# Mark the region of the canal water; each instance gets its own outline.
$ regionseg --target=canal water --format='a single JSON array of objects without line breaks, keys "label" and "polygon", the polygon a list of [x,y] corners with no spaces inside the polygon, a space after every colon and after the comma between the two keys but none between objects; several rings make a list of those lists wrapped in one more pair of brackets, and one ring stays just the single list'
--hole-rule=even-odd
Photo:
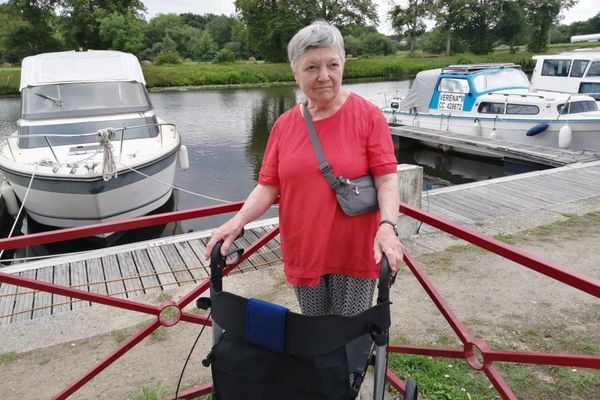
[{"label": "canal water", "polygon": [[[177,170],[175,185],[199,195],[179,192],[167,207],[180,210],[219,204],[215,199],[226,201],[236,201],[244,199],[255,184],[270,128],[279,115],[304,98],[295,85],[286,85],[259,88],[227,88],[188,90],[171,90],[150,93],[151,100],[159,116],[165,121],[175,123],[189,154],[190,168],[186,171]],[[418,147],[397,152],[399,163],[409,163],[421,165],[424,169],[424,181],[427,187],[436,187],[481,180],[523,172],[523,167],[438,152],[433,150]],[[408,91],[410,80],[386,82],[348,83],[345,87],[382,107],[395,95],[402,95]],[[0,136],[8,135],[16,129],[20,103],[19,98],[1,98],[0,103]],[[228,216],[220,216],[187,222],[165,229],[163,235],[212,227],[225,220]],[[275,216],[274,211],[266,216]],[[149,235],[157,235],[154,230]]]}]

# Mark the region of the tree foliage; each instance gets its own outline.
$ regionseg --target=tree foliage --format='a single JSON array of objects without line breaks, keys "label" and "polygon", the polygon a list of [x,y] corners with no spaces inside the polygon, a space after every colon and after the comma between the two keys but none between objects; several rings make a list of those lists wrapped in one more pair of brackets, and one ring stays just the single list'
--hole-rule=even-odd
[{"label": "tree foliage", "polygon": [[240,16],[242,23],[246,26],[248,37],[252,45],[250,49],[263,56],[266,60],[281,62],[287,60],[286,46],[288,42],[299,29],[318,19],[327,21],[335,25],[346,25],[351,24],[364,25],[377,22],[376,8],[371,0],[235,0],[235,6]]},{"label": "tree foliage", "polygon": [[438,29],[438,34],[445,31],[446,42],[445,51],[447,55],[451,54],[452,50],[451,48],[452,36],[464,29],[468,22],[469,15],[469,11],[465,4],[465,0],[434,0],[432,11],[436,21],[436,26]]},{"label": "tree foliage", "polygon": [[569,8],[576,4],[577,0],[529,0],[524,3],[524,9],[527,16],[528,22],[530,29],[530,38],[527,48],[533,52],[544,52],[547,47],[549,39],[549,33],[552,26],[556,22],[560,12]]},{"label": "tree foliage", "polygon": [[509,46],[509,52],[514,55],[515,52],[515,45],[517,40],[523,33],[527,24],[524,12],[522,6],[518,1],[512,0],[504,0],[501,5],[502,12],[496,28],[498,37],[503,40],[505,44]]},{"label": "tree foliage", "polygon": [[415,55],[415,46],[417,37],[424,33],[426,28],[425,19],[431,15],[433,11],[433,0],[408,0],[408,5],[404,7],[400,5],[396,5],[390,10],[389,15],[393,28],[401,35],[406,38],[409,44],[411,58]]},{"label": "tree foliage", "polygon": [[94,49],[104,49],[110,46],[102,37],[100,33],[100,25],[102,20],[110,15],[116,15],[127,16],[128,20],[136,19],[141,19],[141,13],[146,10],[141,0],[57,0],[56,2],[60,7],[63,24],[63,29],[66,45],[71,48]]}]

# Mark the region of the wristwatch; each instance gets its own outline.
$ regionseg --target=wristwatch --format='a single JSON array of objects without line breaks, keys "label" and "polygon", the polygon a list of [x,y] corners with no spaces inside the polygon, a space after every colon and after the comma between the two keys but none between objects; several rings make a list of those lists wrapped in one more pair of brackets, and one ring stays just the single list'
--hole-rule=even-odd
[{"label": "wristwatch", "polygon": [[394,231],[395,235],[398,236],[397,224],[396,224],[389,220],[385,219],[381,221],[380,220],[379,226],[381,226],[383,224],[388,224],[392,226]]}]

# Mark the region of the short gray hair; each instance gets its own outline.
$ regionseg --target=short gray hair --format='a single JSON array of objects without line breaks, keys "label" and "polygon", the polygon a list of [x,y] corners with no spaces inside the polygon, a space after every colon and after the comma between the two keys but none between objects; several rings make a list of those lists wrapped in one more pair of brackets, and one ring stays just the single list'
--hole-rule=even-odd
[{"label": "short gray hair", "polygon": [[288,44],[288,57],[293,70],[299,58],[308,50],[312,48],[330,47],[331,46],[335,47],[339,55],[343,66],[345,59],[345,54],[343,37],[338,29],[334,26],[325,21],[318,20],[298,31]]}]

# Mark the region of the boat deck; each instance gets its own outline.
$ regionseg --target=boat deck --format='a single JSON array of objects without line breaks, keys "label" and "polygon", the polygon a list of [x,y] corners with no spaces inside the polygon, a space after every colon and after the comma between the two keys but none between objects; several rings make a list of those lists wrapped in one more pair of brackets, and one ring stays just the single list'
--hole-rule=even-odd
[{"label": "boat deck", "polygon": [[[154,240],[53,258],[47,260],[27,262],[4,268],[2,272],[13,273],[27,277],[125,298],[132,298],[140,294],[156,292],[169,288],[195,284],[209,276],[208,263],[204,260],[203,253],[210,231],[202,231],[183,234]],[[423,194],[423,209],[453,222],[472,226],[504,217],[522,214],[580,200],[600,197],[600,162],[590,162],[484,181],[438,189]],[[0,325],[36,318],[88,306],[86,302],[5,284],[0,284]],[[282,261],[279,240],[277,236],[240,266],[238,273],[279,265]],[[249,225],[243,238],[236,242],[243,247],[253,242],[277,224],[277,219],[269,219]]]},{"label": "boat deck", "polygon": [[390,129],[393,136],[428,142],[474,152],[485,152],[494,154],[498,156],[541,164],[556,167],[577,163],[600,160],[600,153],[593,151],[575,151],[537,146],[486,137],[474,136],[410,126],[391,126]]}]

